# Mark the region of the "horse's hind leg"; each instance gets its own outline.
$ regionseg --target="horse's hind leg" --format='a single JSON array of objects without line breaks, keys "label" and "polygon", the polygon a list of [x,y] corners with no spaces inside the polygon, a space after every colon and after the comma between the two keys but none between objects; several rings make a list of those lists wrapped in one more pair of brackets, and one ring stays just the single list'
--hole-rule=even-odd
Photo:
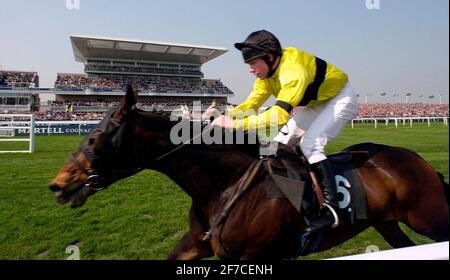
[{"label": "horse's hind leg", "polygon": [[167,259],[172,260],[197,260],[213,256],[213,253],[210,246],[209,242],[205,242],[197,239],[193,237],[191,232],[188,232],[176,247]]},{"label": "horse's hind leg", "polygon": [[397,221],[389,221],[373,225],[374,227],[391,246],[395,248],[398,248],[414,246],[416,245],[401,229]]},{"label": "horse's hind leg", "polygon": [[[442,187],[439,185],[432,191],[427,191],[427,193],[422,193],[422,201],[419,208],[408,211],[401,220],[404,223],[416,232],[432,239],[437,242],[449,241],[449,206],[444,196]],[[431,184],[423,184],[429,188],[430,188]]]},{"label": "horse's hind leg", "polygon": [[[443,242],[449,240],[449,222],[448,209],[446,213],[440,214],[436,214],[435,217],[428,217],[425,219],[418,220],[414,219],[411,219],[405,223],[411,228],[418,233],[426,236],[437,242]],[[424,225],[424,221],[428,221]]]}]

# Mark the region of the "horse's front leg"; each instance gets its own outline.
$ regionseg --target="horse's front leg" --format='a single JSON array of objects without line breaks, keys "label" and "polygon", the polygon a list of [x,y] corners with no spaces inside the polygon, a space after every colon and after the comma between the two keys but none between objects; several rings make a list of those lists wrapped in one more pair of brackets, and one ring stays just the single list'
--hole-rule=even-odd
[{"label": "horse's front leg", "polygon": [[197,260],[212,256],[214,255],[209,241],[203,241],[195,237],[190,230],[183,238],[178,244],[167,259],[172,260]]}]

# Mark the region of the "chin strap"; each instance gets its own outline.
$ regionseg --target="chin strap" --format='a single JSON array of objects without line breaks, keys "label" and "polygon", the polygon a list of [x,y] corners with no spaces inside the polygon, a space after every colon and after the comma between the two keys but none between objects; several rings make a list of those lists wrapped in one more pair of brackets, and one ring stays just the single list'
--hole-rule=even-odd
[{"label": "chin strap", "polygon": [[270,61],[269,56],[267,55],[263,57],[262,58],[268,66],[269,67],[268,78],[272,77],[276,71],[279,65],[274,69],[273,70],[273,65],[274,65],[278,57],[278,56],[273,55],[274,59],[273,61]]}]

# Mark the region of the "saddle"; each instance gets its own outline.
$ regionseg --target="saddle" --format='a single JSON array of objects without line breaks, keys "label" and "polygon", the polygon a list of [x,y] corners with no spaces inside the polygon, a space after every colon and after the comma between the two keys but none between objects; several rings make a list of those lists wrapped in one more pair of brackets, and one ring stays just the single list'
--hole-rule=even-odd
[{"label": "saddle", "polygon": [[[310,174],[307,160],[303,158],[299,149],[295,150],[285,145],[280,145],[276,155],[264,161],[264,167],[269,174],[271,180],[265,186],[266,195],[268,199],[274,199],[287,198],[292,205],[296,208],[299,213],[303,211],[302,216],[307,224],[318,217],[321,205],[321,191],[314,191],[314,185]],[[354,162],[361,162],[363,157],[368,154],[364,152],[353,152],[345,151],[329,155],[327,155],[334,168],[339,204],[338,210],[340,219],[339,227],[347,225],[354,224],[356,220],[362,220],[367,219],[367,203],[365,197],[365,192],[360,179],[356,171]],[[324,231],[312,234],[308,233],[304,233],[300,235],[299,247],[294,257],[303,256],[316,252],[324,236]]]},{"label": "saddle", "polygon": [[[307,161],[303,159],[299,149],[295,150],[288,146],[280,144],[277,154],[265,160],[264,165],[272,180],[266,186],[267,199],[272,199],[287,198],[300,214],[302,210],[305,217],[310,220],[316,218],[320,208],[319,199],[314,191],[314,186],[310,175]],[[341,225],[352,224],[357,220],[367,219],[367,208],[364,189],[353,162],[358,161],[368,153],[361,152],[353,152],[345,151],[328,155],[329,160],[331,161],[334,168],[335,177],[338,190]]]}]

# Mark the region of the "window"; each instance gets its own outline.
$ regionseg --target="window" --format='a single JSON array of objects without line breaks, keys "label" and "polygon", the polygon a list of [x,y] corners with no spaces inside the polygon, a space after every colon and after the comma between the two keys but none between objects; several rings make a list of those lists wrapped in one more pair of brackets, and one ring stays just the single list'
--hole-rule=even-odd
[{"label": "window", "polygon": [[28,105],[30,103],[28,98],[19,98],[18,106],[19,105]]},{"label": "window", "polygon": [[183,69],[190,70],[199,70],[199,66],[195,65],[181,65],[182,70]]},{"label": "window", "polygon": [[175,64],[160,64],[161,69],[162,68],[169,69],[178,69],[179,67],[179,65]]},{"label": "window", "polygon": [[156,68],[157,66],[157,64],[155,63],[144,63],[140,62],[136,64],[139,66],[145,67]]},{"label": "window", "polygon": [[88,64],[95,64],[93,65],[97,64],[98,66],[98,64],[103,65],[110,65],[110,61],[100,60],[88,60]]},{"label": "window", "polygon": [[135,64],[134,62],[115,61],[113,61],[113,65],[116,66],[133,66],[134,68]]},{"label": "window", "polygon": [[6,105],[16,105],[16,98],[6,98],[5,106]]}]

